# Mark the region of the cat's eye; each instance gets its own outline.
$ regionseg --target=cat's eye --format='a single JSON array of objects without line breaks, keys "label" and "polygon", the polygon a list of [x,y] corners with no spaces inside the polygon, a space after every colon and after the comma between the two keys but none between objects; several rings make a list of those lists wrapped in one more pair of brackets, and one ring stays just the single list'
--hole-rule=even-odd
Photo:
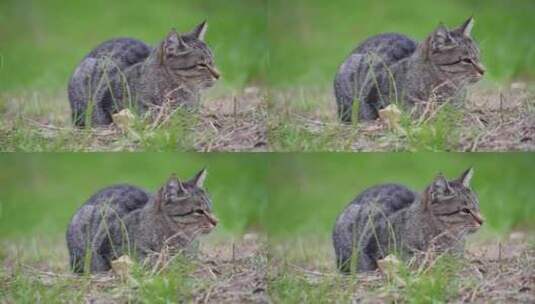
[{"label": "cat's eye", "polygon": [[462,213],[469,214],[470,212],[471,211],[467,208],[462,208],[461,211]]},{"label": "cat's eye", "polygon": [[194,212],[195,215],[203,215],[205,214],[203,210],[201,209],[196,209]]},{"label": "cat's eye", "polygon": [[461,60],[463,63],[467,63],[471,64],[472,62],[473,61],[469,58],[465,58]]}]

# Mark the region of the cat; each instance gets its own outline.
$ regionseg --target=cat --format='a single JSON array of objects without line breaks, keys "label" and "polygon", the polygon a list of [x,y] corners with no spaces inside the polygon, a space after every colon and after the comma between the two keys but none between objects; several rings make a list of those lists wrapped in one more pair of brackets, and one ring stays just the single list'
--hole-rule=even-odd
[{"label": "cat", "polygon": [[398,103],[408,109],[433,101],[440,102],[450,101],[455,105],[461,105],[466,95],[466,87],[479,81],[485,73],[485,69],[480,59],[480,52],[476,43],[471,37],[474,20],[471,16],[458,28],[449,30],[441,23],[421,44],[401,34],[387,33],[371,37],[358,46],[340,66],[334,80],[334,89],[339,119],[344,123],[351,123],[352,119],[353,104],[355,100],[359,101],[358,119],[362,121],[377,120],[379,110],[392,103]]},{"label": "cat", "polygon": [[177,251],[189,248],[199,235],[208,233],[219,223],[212,211],[212,204],[207,192],[202,188],[207,173],[204,169],[199,172],[189,181],[182,182],[173,174],[163,186],[154,195],[140,188],[129,185],[119,185],[108,187],[91,196],[87,202],[77,211],[71,220],[66,235],[67,245],[69,252],[71,269],[76,273],[91,272],[103,272],[110,269],[112,261],[125,254],[142,261],[150,254],[160,252],[166,245]]},{"label": "cat", "polygon": [[213,53],[204,41],[207,25],[205,20],[188,33],[179,34],[173,29],[157,47],[153,48],[141,41],[129,38],[118,38],[104,42],[91,51],[80,63],[71,77],[68,86],[68,95],[71,107],[72,121],[75,126],[84,127],[89,120],[92,126],[105,126],[112,123],[112,114],[128,107],[133,108],[140,114],[169,102],[173,109],[180,105],[191,109],[199,104],[201,91],[213,86],[221,75],[215,66]]},{"label": "cat", "polygon": [[[332,236],[337,266],[341,272],[348,273],[353,269],[359,272],[376,270],[378,261],[390,254],[401,254],[401,257],[409,257],[415,253],[431,249],[435,251],[462,254],[466,235],[477,231],[484,221],[480,213],[478,197],[470,187],[470,181],[473,175],[473,168],[464,171],[458,179],[448,181],[440,173],[422,193],[417,193],[399,184],[383,184],[369,188],[356,197],[337,218]],[[350,265],[353,261],[357,265]]]}]

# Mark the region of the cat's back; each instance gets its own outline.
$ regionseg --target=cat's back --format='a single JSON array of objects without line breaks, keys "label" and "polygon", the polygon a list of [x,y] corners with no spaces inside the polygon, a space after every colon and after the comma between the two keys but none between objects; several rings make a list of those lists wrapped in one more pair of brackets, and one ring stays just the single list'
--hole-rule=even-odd
[{"label": "cat's back", "polygon": [[134,210],[142,208],[150,200],[150,194],[142,189],[131,185],[124,184],[122,185],[116,185],[104,188],[91,196],[77,211],[71,220],[70,229],[76,229],[77,227],[89,225],[96,228],[103,215],[108,215],[112,214],[121,218]]},{"label": "cat's back", "polygon": [[120,184],[107,187],[99,191],[90,197],[83,206],[90,206],[97,207],[106,204],[114,209],[122,215],[143,207],[147,203],[150,198],[150,194],[146,191],[138,187],[127,184]]},{"label": "cat's back", "polygon": [[95,59],[110,58],[122,68],[126,67],[145,60],[150,54],[152,50],[150,46],[139,40],[131,38],[113,38],[102,43],[89,52],[84,59],[91,58]]},{"label": "cat's back", "polygon": [[369,38],[357,46],[357,48],[353,50],[352,54],[374,54],[380,57],[385,63],[390,64],[408,57],[413,54],[417,46],[417,42],[410,38],[402,34],[394,33],[384,33],[382,34],[376,35]]},{"label": "cat's back", "polygon": [[142,189],[131,185],[124,184],[107,187],[99,191],[90,197],[76,212],[71,219],[67,233],[68,239],[83,238],[84,231],[94,233],[98,228],[103,218],[121,218],[133,211],[144,207],[150,199],[150,194]]},{"label": "cat's back", "polygon": [[410,206],[415,199],[415,193],[405,186],[393,183],[388,183],[386,184],[382,184],[370,187],[359,194],[350,204],[355,206],[366,207],[372,204],[378,205],[382,207],[384,211],[389,214]]},{"label": "cat's back", "polygon": [[[416,193],[402,185],[390,183],[386,184],[377,185],[369,188],[360,193],[355,199],[350,202],[338,217],[336,221],[336,227],[351,227],[355,224],[359,226],[369,220],[369,217],[373,215],[373,217],[379,216],[383,217],[388,216],[402,209],[409,207],[416,200]],[[345,228],[341,230],[346,230]]]}]

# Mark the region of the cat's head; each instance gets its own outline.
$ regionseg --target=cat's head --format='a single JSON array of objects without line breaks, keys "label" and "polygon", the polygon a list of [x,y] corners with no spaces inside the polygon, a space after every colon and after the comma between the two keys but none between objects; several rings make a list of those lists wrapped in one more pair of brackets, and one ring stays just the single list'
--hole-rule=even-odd
[{"label": "cat's head", "polygon": [[193,82],[202,88],[207,88],[213,86],[218,78],[220,78],[220,74],[215,65],[214,57],[210,49],[204,41],[205,34],[207,30],[207,24],[205,20],[190,32],[182,34],[177,33],[173,28],[160,45],[159,51],[159,63],[164,66],[171,73],[178,78],[187,79]]},{"label": "cat's head", "polygon": [[450,231],[463,234],[476,232],[480,228],[484,221],[481,215],[477,195],[470,189],[470,182],[473,175],[473,169],[470,168],[464,172],[457,179],[449,181],[440,173],[427,188],[425,195],[425,208],[430,211],[433,216]]},{"label": "cat's head", "polygon": [[441,23],[434,32],[430,34],[423,43],[423,47],[427,60],[435,66],[447,79],[451,79],[461,83],[474,83],[480,80],[485,73],[485,69],[481,61],[479,48],[475,42],[471,37],[471,31],[475,20],[471,17],[458,28],[450,30]]},{"label": "cat's head", "polygon": [[208,233],[215,228],[218,222],[212,211],[212,203],[207,193],[203,188],[203,184],[206,177],[207,171],[203,169],[190,180],[183,182],[178,179],[174,173],[163,186],[159,190],[156,197],[155,202],[157,210],[164,216],[172,222],[176,224],[177,228],[195,232]]}]

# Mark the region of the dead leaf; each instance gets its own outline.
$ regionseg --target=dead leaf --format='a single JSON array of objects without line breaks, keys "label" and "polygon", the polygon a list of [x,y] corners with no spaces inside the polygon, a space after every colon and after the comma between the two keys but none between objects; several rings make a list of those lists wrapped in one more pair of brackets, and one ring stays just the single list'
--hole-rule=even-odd
[{"label": "dead leaf", "polygon": [[112,119],[113,121],[123,132],[127,132],[131,126],[132,126],[135,119],[135,117],[129,109],[124,109],[119,112],[112,115]]},{"label": "dead leaf", "polygon": [[400,286],[405,286],[406,282],[400,277],[398,273],[399,267],[401,263],[398,258],[394,255],[389,255],[382,259],[377,261],[378,267],[381,271],[382,272],[388,277],[395,280]]},{"label": "dead leaf", "polygon": [[401,118],[401,112],[398,107],[394,104],[391,104],[386,107],[380,110],[379,111],[379,116],[381,120],[382,121],[391,129],[399,129],[401,128],[399,123]]},{"label": "dead leaf", "polygon": [[124,278],[128,277],[128,275],[133,264],[134,264],[131,259],[126,255],[124,255],[111,262],[111,267],[114,273],[118,275],[119,277]]}]

